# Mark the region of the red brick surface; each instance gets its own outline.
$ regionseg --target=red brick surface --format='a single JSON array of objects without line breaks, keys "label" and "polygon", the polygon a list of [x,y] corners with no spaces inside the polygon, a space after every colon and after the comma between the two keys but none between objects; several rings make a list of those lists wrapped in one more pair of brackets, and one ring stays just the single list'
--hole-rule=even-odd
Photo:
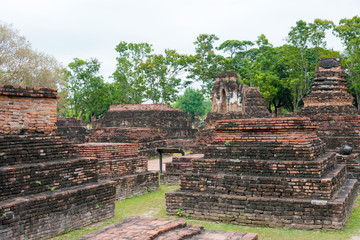
[{"label": "red brick surface", "polygon": [[215,231],[203,230],[203,226],[193,225],[186,225],[185,220],[163,219],[159,219],[143,217],[131,217],[102,229],[79,238],[77,240],[148,240],[152,239],[157,240],[178,240],[182,239],[203,240],[257,240],[257,234],[249,233],[230,232],[220,231]]},{"label": "red brick surface", "polygon": [[57,89],[31,88],[15,87],[7,85],[0,85],[0,134],[32,134],[36,133],[47,134],[53,134],[55,130],[56,114],[57,100],[56,102],[57,93]]}]

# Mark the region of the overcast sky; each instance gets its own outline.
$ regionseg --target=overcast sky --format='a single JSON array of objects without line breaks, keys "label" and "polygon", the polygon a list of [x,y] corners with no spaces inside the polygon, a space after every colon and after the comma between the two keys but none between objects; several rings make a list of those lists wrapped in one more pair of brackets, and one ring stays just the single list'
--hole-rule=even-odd
[{"label": "overcast sky", "polygon": [[[120,0],[0,0],[0,22],[9,23],[30,41],[34,49],[52,55],[66,66],[75,57],[83,59],[96,58],[101,62],[101,72],[105,79],[114,72],[116,65],[116,55],[115,47],[120,41],[133,42],[146,42],[152,44],[157,53],[162,53],[165,48],[175,49],[180,53],[193,53],[194,49],[193,43],[199,34],[204,33],[217,35],[220,39],[219,44],[226,40],[249,40],[253,41],[261,34],[265,34],[271,43],[276,46],[282,45],[291,27],[300,19],[311,22],[316,18],[332,20],[337,24],[341,18],[351,18],[356,15],[360,14],[360,0],[226,0],[130,0],[126,1]],[[342,49],[340,42],[333,38],[328,40],[328,46],[338,50]]]}]

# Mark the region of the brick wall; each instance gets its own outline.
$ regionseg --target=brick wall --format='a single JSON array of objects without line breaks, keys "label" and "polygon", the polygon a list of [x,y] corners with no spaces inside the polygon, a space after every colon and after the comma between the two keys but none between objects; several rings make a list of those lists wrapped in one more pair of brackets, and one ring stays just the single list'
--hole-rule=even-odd
[{"label": "brick wall", "polygon": [[53,134],[55,130],[56,114],[57,100],[56,102],[57,94],[57,90],[55,89],[40,88],[18,87],[7,85],[0,85],[0,134],[32,134],[36,133]]},{"label": "brick wall", "polygon": [[111,178],[138,173],[147,172],[147,159],[143,157],[138,157],[138,144],[132,143],[87,143],[78,145],[79,156],[97,158],[98,160],[98,176],[102,179],[107,178]]},{"label": "brick wall", "polygon": [[98,181],[97,164],[97,158],[77,158],[77,147],[68,142],[66,138],[54,135],[56,116],[56,89],[26,88],[0,85],[0,176],[2,180],[0,184],[0,239],[42,239],[51,237],[66,230],[75,229],[104,219],[113,217],[115,202],[115,182],[108,181]]},{"label": "brick wall", "polygon": [[94,129],[91,133],[89,142],[100,142],[123,143],[138,143],[139,145],[140,154],[143,156],[157,156],[156,147],[165,147],[167,144],[167,142],[159,132],[157,129],[144,128],[128,127],[105,127]]},{"label": "brick wall", "polygon": [[73,230],[99,221],[105,219],[113,217],[115,205],[114,199],[115,193],[115,189],[114,182],[100,182],[100,185],[88,184],[80,187],[66,188],[61,190],[49,191],[39,194],[26,197],[22,197],[0,203],[0,220],[1,224],[0,235],[0,239],[44,239],[61,233],[65,230]]},{"label": "brick wall", "polygon": [[88,141],[89,136],[89,132],[84,123],[79,120],[75,118],[71,118],[57,117],[56,127],[56,134],[59,135],[64,136],[70,141],[74,143],[84,143]]}]

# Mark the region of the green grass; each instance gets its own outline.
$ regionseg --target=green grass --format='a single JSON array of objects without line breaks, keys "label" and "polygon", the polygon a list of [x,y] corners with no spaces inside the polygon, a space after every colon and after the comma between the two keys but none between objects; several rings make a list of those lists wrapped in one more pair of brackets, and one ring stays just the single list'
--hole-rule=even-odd
[{"label": "green grass", "polygon": [[[353,235],[360,235],[360,198],[359,198],[343,230],[304,231],[288,229],[276,229],[261,227],[250,227],[228,224],[223,224],[214,222],[206,221],[186,220],[190,224],[196,224],[203,225],[206,229],[243,232],[250,232],[257,233],[260,240],[298,240],[344,240],[349,239]],[[53,239],[62,240],[66,240],[75,239],[81,236],[102,228],[110,224],[114,223],[132,216],[147,216],[159,218],[176,218],[171,216],[166,216],[165,201],[165,193],[178,188],[178,186],[161,186],[159,191],[152,192],[141,196],[129,198],[124,201],[116,203],[115,214],[114,218],[97,223],[81,229],[69,232]]]}]

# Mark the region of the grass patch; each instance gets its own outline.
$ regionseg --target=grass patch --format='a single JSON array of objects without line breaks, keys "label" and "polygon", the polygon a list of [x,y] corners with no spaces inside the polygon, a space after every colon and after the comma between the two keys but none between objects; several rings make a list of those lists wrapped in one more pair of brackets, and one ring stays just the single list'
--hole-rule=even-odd
[{"label": "grass patch", "polygon": [[[259,234],[259,239],[264,240],[326,240],[330,239],[335,240],[344,240],[348,239],[353,235],[360,235],[360,205],[359,198],[343,230],[301,231],[302,230],[282,229],[277,229],[261,227],[249,227],[230,224],[226,224],[207,221],[198,221],[194,219],[187,220],[188,224],[196,224],[203,225],[206,229],[217,230],[243,232],[251,232]],[[69,232],[52,239],[65,240],[75,239],[81,236],[97,230],[111,224],[132,216],[144,216],[160,218],[178,218],[171,216],[172,217],[166,215],[165,202],[165,193],[179,188],[179,186],[161,186],[159,191],[149,193],[142,196],[134,197],[116,203],[115,214],[114,218],[96,223],[84,228]]]}]

